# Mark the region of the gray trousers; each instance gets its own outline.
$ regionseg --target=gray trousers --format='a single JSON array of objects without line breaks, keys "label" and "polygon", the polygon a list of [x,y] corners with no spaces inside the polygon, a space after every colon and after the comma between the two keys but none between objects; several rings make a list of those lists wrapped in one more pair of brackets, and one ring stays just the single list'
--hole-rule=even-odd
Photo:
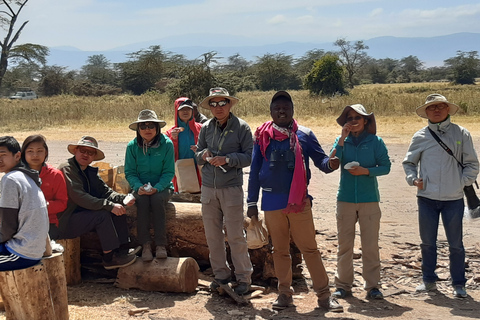
[{"label": "gray trousers", "polygon": [[135,194],[137,209],[137,233],[139,244],[144,244],[152,240],[150,233],[150,220],[153,224],[155,246],[164,246],[167,244],[166,231],[166,214],[165,207],[171,196],[171,189],[165,189],[152,195],[141,195]]},{"label": "gray trousers", "polygon": [[202,214],[206,238],[210,253],[210,261],[213,272],[216,279],[228,279],[231,275],[231,270],[227,262],[224,229],[224,223],[226,229],[228,241],[231,251],[231,256],[235,271],[236,281],[251,284],[251,276],[253,269],[249,254],[243,224],[244,219],[243,208],[243,190],[241,186],[224,188],[218,189],[202,186],[201,200],[202,204]]}]

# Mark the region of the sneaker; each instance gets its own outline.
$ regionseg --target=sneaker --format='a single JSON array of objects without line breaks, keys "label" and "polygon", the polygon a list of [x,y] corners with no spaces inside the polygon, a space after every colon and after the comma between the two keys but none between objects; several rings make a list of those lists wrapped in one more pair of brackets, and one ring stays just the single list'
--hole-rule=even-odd
[{"label": "sneaker", "polygon": [[135,255],[142,250],[142,246],[136,246],[136,247],[128,249],[128,254],[133,255]]},{"label": "sneaker", "polygon": [[249,292],[250,290],[250,284],[243,282],[238,282],[237,286],[234,287],[234,292],[238,295],[243,295]]},{"label": "sneaker", "polygon": [[427,283],[423,282],[425,283],[423,283],[416,287],[416,292],[422,292],[433,291],[437,289],[436,283],[435,282]]},{"label": "sneaker", "polygon": [[453,293],[454,297],[463,298],[467,298],[468,296],[465,287],[461,285],[457,285],[453,287],[455,288],[454,289]]},{"label": "sneaker", "polygon": [[153,260],[153,257],[151,247],[151,242],[146,242],[148,243],[143,244],[142,256],[142,260],[145,262],[149,262]]},{"label": "sneaker", "polygon": [[215,279],[215,281],[212,281],[210,285],[210,290],[213,291],[217,291],[220,286],[219,285],[217,282],[219,282],[223,284],[228,284],[231,280],[230,276],[229,278],[225,279]]},{"label": "sneaker", "polygon": [[282,310],[288,307],[294,306],[293,303],[293,298],[291,295],[289,296],[285,294],[280,294],[277,298],[277,300],[272,304],[272,308],[276,310]]},{"label": "sneaker", "polygon": [[326,311],[339,312],[343,312],[344,310],[342,305],[338,303],[337,299],[331,296],[326,299],[320,300],[318,300],[318,306],[322,309]]},{"label": "sneaker", "polygon": [[136,259],[136,255],[124,255],[114,254],[111,261],[106,262],[108,261],[103,260],[103,265],[105,269],[109,270],[128,266],[134,263]]},{"label": "sneaker", "polygon": [[369,299],[373,299],[380,300],[384,298],[384,297],[381,291],[377,288],[374,288],[369,291],[368,290],[367,297]]},{"label": "sneaker", "polygon": [[347,297],[352,296],[352,291],[348,291],[341,288],[336,288],[335,292],[332,293],[332,297],[335,298],[343,298]]},{"label": "sneaker", "polygon": [[166,259],[167,257],[167,252],[165,246],[156,246],[156,259]]}]

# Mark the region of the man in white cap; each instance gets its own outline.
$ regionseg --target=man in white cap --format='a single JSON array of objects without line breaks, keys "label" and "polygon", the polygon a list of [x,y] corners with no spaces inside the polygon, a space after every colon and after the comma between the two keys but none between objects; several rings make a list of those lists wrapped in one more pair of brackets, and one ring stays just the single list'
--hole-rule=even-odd
[{"label": "man in white cap", "polygon": [[[243,175],[242,168],[250,165],[253,146],[252,133],[247,123],[233,115],[229,110],[238,102],[238,98],[229,95],[228,91],[223,88],[212,88],[208,97],[201,102],[200,106],[211,111],[214,117],[206,122],[200,130],[197,146],[196,157],[198,164],[203,165],[201,194],[202,212],[206,238],[210,253],[210,261],[216,281],[225,284],[231,281],[231,271],[226,258],[225,238],[223,226],[225,222],[237,284],[234,289],[237,294],[244,294],[249,291],[253,269],[250,259],[243,226],[244,217],[243,212]],[[215,290],[219,287],[216,282],[212,282],[210,289]]]},{"label": "man in white cap", "polygon": [[439,221],[441,215],[449,247],[450,271],[454,297],[467,298],[465,287],[465,252],[463,244],[462,222],[464,213],[463,187],[473,184],[479,172],[479,164],[470,133],[464,128],[451,122],[450,116],[454,115],[458,110],[458,106],[447,101],[445,97],[439,94],[432,94],[427,97],[425,104],[417,108],[416,112],[420,117],[428,119],[428,125],[415,133],[403,162],[403,166],[408,184],[417,187],[417,196],[419,219],[419,228],[421,240],[422,265],[423,283],[417,287],[416,291],[435,291],[438,278],[435,272],[437,261],[437,248],[436,244]]},{"label": "man in white cap", "polygon": [[[65,177],[68,195],[67,209],[63,212],[58,214],[59,224],[59,239],[69,239],[78,237],[90,231],[96,231],[100,239],[103,252],[102,258],[105,269],[111,269],[128,266],[136,261],[136,255],[128,252],[129,243],[128,234],[128,227],[126,217],[126,209],[122,204],[126,195],[115,192],[105,184],[98,174],[98,169],[89,165],[93,162],[104,159],[104,154],[98,147],[97,141],[92,136],[84,136],[75,144],[69,144],[67,149],[74,156],[65,163],[59,166]],[[136,200],[132,199],[125,206],[132,206]],[[142,248],[138,246],[137,251]]]}]

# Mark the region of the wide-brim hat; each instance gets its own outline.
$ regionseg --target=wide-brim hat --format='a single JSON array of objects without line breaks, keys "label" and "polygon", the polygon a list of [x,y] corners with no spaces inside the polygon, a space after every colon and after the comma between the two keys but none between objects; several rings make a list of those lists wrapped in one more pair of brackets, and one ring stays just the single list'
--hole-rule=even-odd
[{"label": "wide-brim hat", "polygon": [[93,148],[96,150],[96,154],[93,160],[93,161],[97,161],[101,160],[105,158],[104,152],[102,151],[98,148],[98,144],[96,139],[90,136],[84,136],[76,143],[78,144],[70,144],[67,146],[67,150],[72,154],[74,155],[75,153],[75,149],[80,146]]},{"label": "wide-brim hat", "polygon": [[365,128],[367,132],[375,135],[376,133],[376,121],[373,112],[369,113],[367,113],[365,108],[363,105],[359,104],[353,104],[355,105],[346,106],[343,110],[341,115],[336,119],[337,123],[341,126],[344,126],[347,121],[346,122],[348,112],[351,110],[355,110],[354,111],[368,119],[368,122]]},{"label": "wide-brim hat", "polygon": [[218,97],[223,97],[228,99],[231,101],[231,105],[233,106],[240,100],[234,96],[230,96],[227,90],[223,88],[219,87],[216,88],[211,88],[209,91],[209,96],[204,99],[200,104],[200,108],[201,107],[205,109],[210,109],[209,103],[211,99]]},{"label": "wide-brim hat", "polygon": [[449,109],[449,115],[453,115],[456,114],[459,109],[459,106],[455,104],[448,102],[446,98],[442,95],[438,94],[429,94],[431,95],[427,96],[425,104],[422,105],[416,108],[416,114],[423,118],[428,118],[426,114],[426,109],[428,106],[443,103],[447,104],[450,108]]},{"label": "wide-brim hat", "polygon": [[151,110],[145,109],[147,110],[143,110],[139,113],[137,121],[134,122],[129,125],[129,129],[136,131],[138,126],[138,123],[147,122],[154,122],[159,124],[159,128],[165,127],[166,123],[167,122],[163,120],[159,120],[156,114],[153,110]]}]

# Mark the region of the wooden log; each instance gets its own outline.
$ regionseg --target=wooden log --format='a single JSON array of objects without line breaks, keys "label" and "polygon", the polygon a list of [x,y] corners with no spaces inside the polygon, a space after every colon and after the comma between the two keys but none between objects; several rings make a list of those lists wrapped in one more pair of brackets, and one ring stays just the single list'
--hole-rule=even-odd
[{"label": "wooden log", "polygon": [[56,242],[60,244],[64,247],[63,258],[65,269],[65,273],[66,281],[67,285],[75,285],[81,283],[81,267],[80,256],[81,250],[80,241],[80,237],[72,239],[67,239],[57,240]]},{"label": "wooden log", "polygon": [[195,292],[198,282],[198,272],[199,268],[197,262],[192,258],[174,258],[170,257],[166,259],[155,259],[151,262],[144,262],[139,259],[133,264],[118,270],[115,286],[126,289],[134,288],[147,291],[174,292],[179,292],[190,293]]},{"label": "wooden log", "polygon": [[56,319],[55,311],[47,272],[43,263],[41,262],[36,265],[29,268],[11,271],[6,271],[0,272],[0,291],[4,301],[6,317],[8,319],[31,320]]},{"label": "wooden log", "polygon": [[64,261],[62,253],[54,253],[50,256],[42,258],[43,263],[47,272],[50,288],[51,293],[52,291],[52,301],[54,306],[55,314],[55,320],[68,320],[69,318],[68,308],[67,285],[65,271]]}]

